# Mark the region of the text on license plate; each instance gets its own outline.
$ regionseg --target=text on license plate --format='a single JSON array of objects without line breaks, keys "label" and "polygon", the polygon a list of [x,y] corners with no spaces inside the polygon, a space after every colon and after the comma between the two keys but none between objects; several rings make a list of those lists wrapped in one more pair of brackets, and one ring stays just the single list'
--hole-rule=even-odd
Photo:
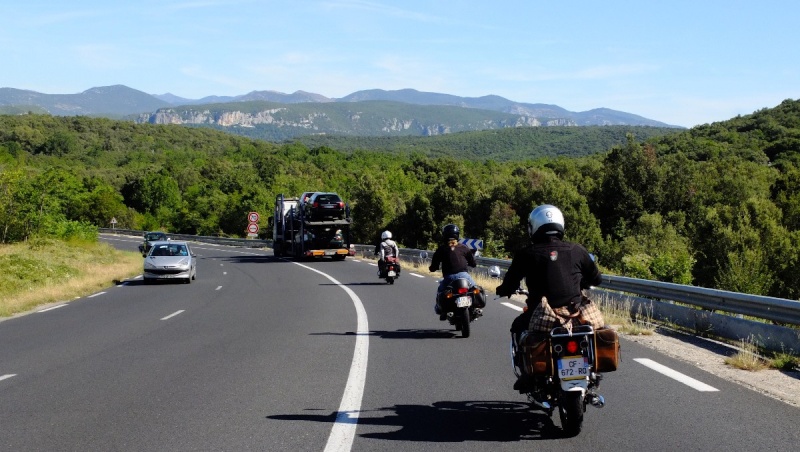
[{"label": "text on license plate", "polygon": [[389,276],[393,277],[396,276],[396,272],[394,271],[389,271],[388,273],[388,277]]},{"label": "text on license plate", "polygon": [[456,299],[456,306],[460,308],[463,307],[467,307],[471,305],[471,297],[467,296],[461,296]]},{"label": "text on license plate", "polygon": [[560,379],[563,380],[581,379],[588,377],[589,368],[587,359],[582,356],[570,356],[558,360],[558,370]]}]

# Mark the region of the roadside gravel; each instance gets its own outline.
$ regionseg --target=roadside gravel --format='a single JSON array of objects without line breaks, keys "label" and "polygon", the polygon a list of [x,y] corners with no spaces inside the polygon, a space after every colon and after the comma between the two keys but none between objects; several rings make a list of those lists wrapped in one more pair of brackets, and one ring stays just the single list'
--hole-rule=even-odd
[{"label": "roadside gravel", "polygon": [[[782,371],[774,369],[755,371],[740,370],[724,364],[724,359],[736,353],[737,349],[728,345],[717,342],[678,333],[666,332],[647,336],[643,335],[629,335],[620,333],[621,337],[658,351],[676,359],[684,361],[729,381],[734,382],[791,405],[800,408],[800,371]],[[623,361],[625,358],[625,352],[623,348],[622,353]]]}]

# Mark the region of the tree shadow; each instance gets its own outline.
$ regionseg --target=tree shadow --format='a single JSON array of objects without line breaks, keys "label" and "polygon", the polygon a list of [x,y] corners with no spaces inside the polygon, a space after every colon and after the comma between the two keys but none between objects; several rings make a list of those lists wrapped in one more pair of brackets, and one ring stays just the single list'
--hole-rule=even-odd
[{"label": "tree shadow", "polygon": [[[496,442],[514,442],[522,440],[549,440],[563,438],[562,430],[556,427],[551,418],[543,412],[533,411],[528,403],[500,401],[441,401],[428,405],[400,405],[372,410],[363,410],[358,412],[358,425],[364,427],[359,437],[391,441],[404,441],[442,443],[457,443],[469,441]],[[267,416],[268,419],[333,423],[336,419],[336,413],[330,414],[312,414],[280,415]],[[383,432],[371,427],[386,427]]]}]

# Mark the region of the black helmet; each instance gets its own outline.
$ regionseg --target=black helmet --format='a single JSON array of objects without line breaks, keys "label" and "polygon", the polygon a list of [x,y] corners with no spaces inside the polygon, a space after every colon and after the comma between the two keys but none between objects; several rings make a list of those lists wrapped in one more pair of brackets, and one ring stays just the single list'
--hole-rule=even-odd
[{"label": "black helmet", "polygon": [[453,239],[458,240],[460,236],[460,230],[458,226],[454,224],[449,224],[443,227],[442,234],[444,239],[447,240]]}]

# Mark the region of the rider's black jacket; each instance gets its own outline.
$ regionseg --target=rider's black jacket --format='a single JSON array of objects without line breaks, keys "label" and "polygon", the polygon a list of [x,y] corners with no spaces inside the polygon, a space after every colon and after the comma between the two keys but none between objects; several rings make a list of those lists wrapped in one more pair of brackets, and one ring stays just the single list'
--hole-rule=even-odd
[{"label": "rider's black jacket", "polygon": [[442,275],[449,275],[461,272],[468,272],[468,267],[476,267],[476,262],[472,250],[463,244],[459,243],[452,248],[447,244],[443,244],[434,252],[429,270],[434,273],[438,269],[441,263]]},{"label": "rider's black jacket", "polygon": [[514,294],[524,276],[529,294],[527,303],[531,311],[540,301],[542,296],[546,296],[550,306],[556,308],[579,302],[581,298],[581,289],[601,284],[601,273],[586,249],[581,245],[564,241],[552,235],[536,241],[515,255],[502,283],[496,290],[497,296],[506,296]]}]

